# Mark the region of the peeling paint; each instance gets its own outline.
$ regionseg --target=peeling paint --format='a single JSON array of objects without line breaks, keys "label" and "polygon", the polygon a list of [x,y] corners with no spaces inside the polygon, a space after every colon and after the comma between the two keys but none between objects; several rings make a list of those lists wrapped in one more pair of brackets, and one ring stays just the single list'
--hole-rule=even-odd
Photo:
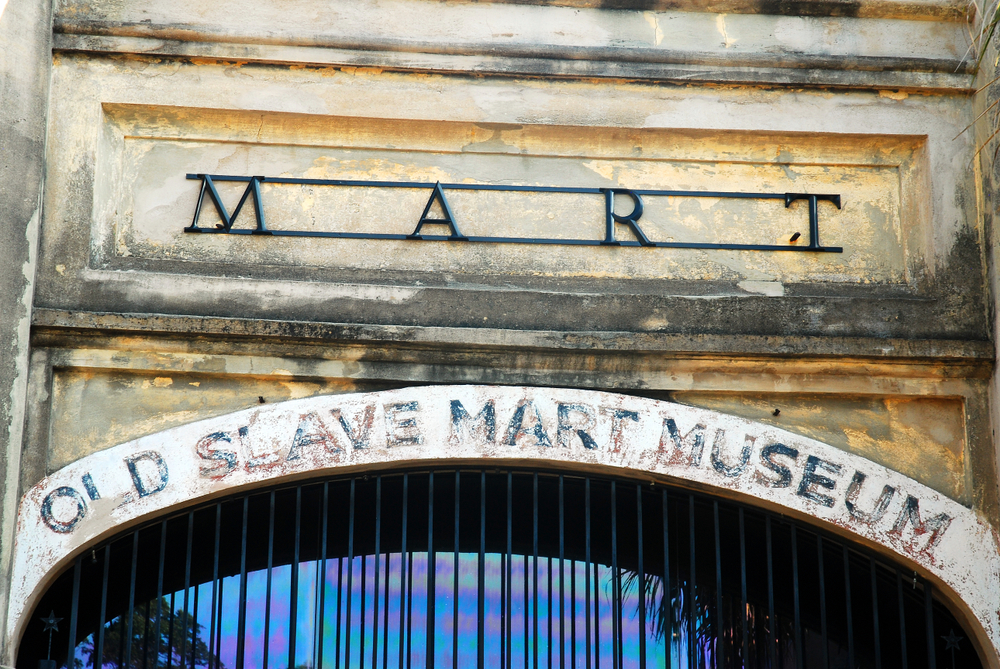
[{"label": "peeling paint", "polygon": [[746,280],[737,283],[738,288],[751,293],[755,293],[772,297],[780,297],[784,295],[784,287],[781,282],[771,281],[758,281]]},{"label": "peeling paint", "polygon": [[653,30],[654,31],[653,38],[653,44],[659,46],[662,42],[664,38],[664,34],[662,29],[659,24],[659,18],[657,13],[653,12],[643,12],[643,17]]},{"label": "peeling paint", "polygon": [[719,14],[716,18],[716,26],[717,30],[722,37],[722,45],[727,49],[732,47],[738,40],[730,36],[726,24],[726,14]]},{"label": "peeling paint", "polygon": [[158,433],[88,456],[48,477],[27,492],[21,500],[9,612],[13,640],[23,626],[22,613],[33,605],[48,574],[82,549],[122,527],[222,493],[291,476],[328,474],[343,468],[362,468],[421,460],[532,461],[640,472],[710,488],[779,508],[881,548],[937,579],[939,586],[952,591],[972,613],[983,641],[995,649],[1000,645],[1000,621],[994,604],[1000,597],[1000,557],[994,532],[976,513],[909,478],[863,458],[777,428],[710,411],[636,397],[578,390],[477,386],[436,386],[363,394],[320,397],[270,404]]}]

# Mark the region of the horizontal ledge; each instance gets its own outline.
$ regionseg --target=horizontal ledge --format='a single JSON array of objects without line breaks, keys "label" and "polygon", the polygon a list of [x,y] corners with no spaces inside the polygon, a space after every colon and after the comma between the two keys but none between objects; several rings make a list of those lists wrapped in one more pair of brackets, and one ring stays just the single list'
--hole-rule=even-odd
[{"label": "horizontal ledge", "polygon": [[406,71],[562,78],[616,79],[664,82],[818,86],[825,87],[944,90],[966,92],[974,89],[973,78],[956,59],[920,59],[869,57],[803,57],[792,62],[786,57],[763,54],[721,59],[710,54],[683,52],[645,53],[654,49],[577,49],[565,52],[529,55],[492,47],[488,53],[437,53],[429,51],[328,46],[245,43],[222,41],[193,41],[144,36],[59,33],[54,36],[54,52],[81,52],[251,62],[266,64],[359,67]]},{"label": "horizontal ledge", "polygon": [[825,53],[821,50],[792,49],[765,43],[747,46],[743,50],[702,48],[677,48],[641,43],[624,45],[613,43],[578,45],[538,42],[459,41],[448,39],[417,40],[364,35],[326,34],[321,36],[266,34],[242,34],[226,32],[212,26],[167,27],[144,23],[57,19],[53,27],[56,34],[102,37],[152,39],[167,42],[186,42],[208,44],[232,44],[246,46],[299,47],[368,52],[392,52],[418,54],[558,60],[587,60],[621,62],[706,65],[728,67],[776,67],[788,69],[842,69],[876,71],[893,70],[973,74],[975,69],[974,59],[962,55],[945,53],[916,56],[902,48],[898,53],[878,55]]},{"label": "horizontal ledge", "polygon": [[755,50],[738,51],[718,50],[697,50],[651,46],[582,45],[424,41],[389,38],[331,35],[320,38],[244,35],[225,33],[207,27],[161,28],[146,24],[108,23],[97,21],[69,22],[57,20],[54,32],[58,35],[147,39],[171,42],[249,46],[300,47],[352,51],[556,60],[586,60],[620,62],[705,65],[731,67],[776,67],[788,69],[853,69],[870,71],[899,70],[971,74],[974,67],[973,59],[952,56],[916,57],[906,54],[873,56],[860,54],[838,55],[819,52]]},{"label": "horizontal ledge", "polygon": [[891,19],[965,21],[969,18],[969,3],[959,0],[772,0],[765,2],[758,0],[491,0],[499,4],[557,6],[579,8],[655,11],[707,12],[741,14],[762,14],[793,16],[876,18]]},{"label": "horizontal ledge", "polygon": [[160,314],[110,313],[34,308],[31,325],[37,329],[98,330],[107,332],[154,333],[169,335],[192,334],[222,337],[269,337],[321,342],[401,344],[425,347],[444,346],[548,349],[685,355],[724,355],[778,357],[806,355],[829,358],[867,358],[905,362],[951,360],[990,366],[994,358],[994,345],[988,341],[883,339],[856,337],[697,335],[645,332],[546,331],[456,327],[431,327],[289,321]]}]

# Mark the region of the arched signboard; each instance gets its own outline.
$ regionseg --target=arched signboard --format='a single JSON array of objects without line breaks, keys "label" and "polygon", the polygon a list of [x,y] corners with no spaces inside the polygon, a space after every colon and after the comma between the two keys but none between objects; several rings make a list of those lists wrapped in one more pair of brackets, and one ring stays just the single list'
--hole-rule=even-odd
[{"label": "arched signboard", "polygon": [[11,642],[17,640],[25,623],[23,616],[34,605],[51,575],[82,549],[129,524],[245,486],[291,477],[397,462],[501,459],[603,466],[654,474],[762,501],[882,547],[950,590],[972,620],[980,642],[995,657],[1000,645],[1000,556],[995,533],[976,513],[901,474],[831,446],[778,429],[720,413],[631,396],[579,390],[482,386],[435,386],[360,394],[316,397],[257,407],[150,435],[86,457],[58,471],[29,490],[21,501],[9,611]]}]

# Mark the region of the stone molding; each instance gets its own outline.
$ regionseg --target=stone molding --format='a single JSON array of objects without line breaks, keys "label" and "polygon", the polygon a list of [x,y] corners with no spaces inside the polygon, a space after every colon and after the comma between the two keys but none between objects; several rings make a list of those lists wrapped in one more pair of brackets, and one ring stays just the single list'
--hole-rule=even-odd
[{"label": "stone molding", "polygon": [[640,3],[626,1],[598,7],[592,0],[571,0],[553,5],[534,2],[488,3],[358,2],[332,9],[307,2],[297,3],[297,11],[273,10],[264,5],[248,11],[237,3],[223,0],[210,17],[186,3],[171,3],[169,10],[143,0],[133,0],[112,8],[67,1],[54,20],[55,50],[275,63],[377,68],[439,72],[570,78],[605,78],[684,82],[956,90],[973,88],[966,9],[954,3],[884,0],[876,2],[789,2],[753,3],[740,0]]},{"label": "stone molding", "polygon": [[364,471],[415,462],[454,463],[472,467],[531,464],[637,477],[694,487],[781,511],[875,548],[929,578],[963,614],[993,667],[1000,647],[1000,556],[996,534],[977,513],[898,473],[863,458],[780,429],[715,412],[631,396],[583,390],[493,386],[429,386],[361,394],[323,396],[256,407],[157,433],[93,454],[55,472],[26,492],[21,500],[9,610],[8,641],[13,649],[26,623],[25,616],[57,573],[85,549],[127,528],[169,512],[249,488],[308,477]]}]

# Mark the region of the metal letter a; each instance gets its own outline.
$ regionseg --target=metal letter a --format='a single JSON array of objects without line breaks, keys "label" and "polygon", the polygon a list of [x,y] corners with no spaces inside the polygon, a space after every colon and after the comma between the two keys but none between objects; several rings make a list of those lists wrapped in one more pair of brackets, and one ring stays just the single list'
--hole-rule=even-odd
[{"label": "metal letter a", "polygon": [[[454,241],[468,241],[468,238],[462,235],[459,230],[452,211],[447,201],[442,187],[440,182],[436,182],[431,195],[424,209],[420,219],[413,233],[407,236],[408,239],[424,239],[420,233],[421,229],[425,224],[442,225],[447,225],[451,232],[450,236],[446,239]],[[439,200],[444,216],[442,219],[434,218],[427,218],[435,199]]]}]

